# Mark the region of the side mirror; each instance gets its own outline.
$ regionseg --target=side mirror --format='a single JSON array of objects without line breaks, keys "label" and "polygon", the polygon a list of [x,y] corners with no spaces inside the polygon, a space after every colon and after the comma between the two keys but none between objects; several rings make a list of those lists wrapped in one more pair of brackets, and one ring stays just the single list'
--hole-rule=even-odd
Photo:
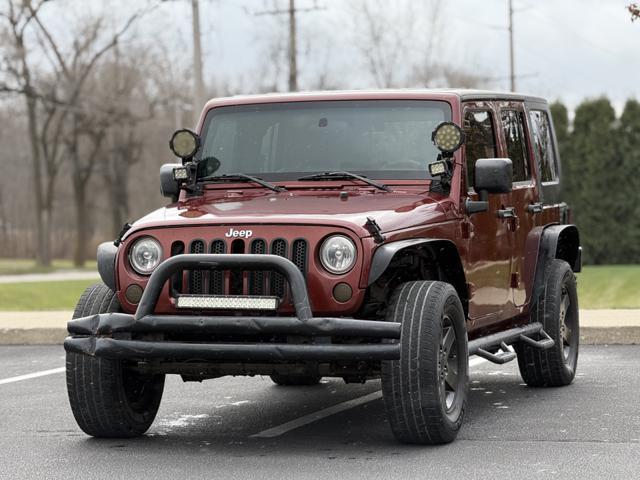
[{"label": "side mirror", "polygon": [[479,193],[480,201],[472,201],[467,199],[465,206],[467,214],[483,212],[488,210],[488,194],[494,194],[507,193],[511,192],[513,184],[513,168],[512,161],[507,158],[493,158],[489,159],[477,159],[474,169],[474,189]]},{"label": "side mirror", "polygon": [[484,191],[490,194],[507,193],[511,192],[512,188],[513,168],[512,161],[507,158],[494,158],[490,159],[477,159],[474,170],[474,189],[480,194]]},{"label": "side mirror", "polygon": [[182,164],[176,163],[172,164],[163,164],[160,169],[160,187],[161,193],[164,197],[169,198],[174,202],[178,200],[180,189],[180,182],[175,178],[174,171],[176,169],[182,168]]}]

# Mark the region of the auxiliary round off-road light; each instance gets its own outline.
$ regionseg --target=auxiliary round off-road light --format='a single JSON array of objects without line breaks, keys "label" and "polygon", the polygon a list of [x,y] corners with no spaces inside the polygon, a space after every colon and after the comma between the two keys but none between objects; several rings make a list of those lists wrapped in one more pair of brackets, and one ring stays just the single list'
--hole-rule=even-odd
[{"label": "auxiliary round off-road light", "polygon": [[135,284],[130,284],[125,291],[125,297],[129,303],[136,305],[138,304],[142,296],[143,292],[143,288],[139,285]]},{"label": "auxiliary round off-road light", "polygon": [[349,284],[341,282],[341,283],[336,284],[333,290],[333,295],[335,299],[339,302],[344,303],[350,300],[352,296],[352,289]]},{"label": "auxiliary round off-road light", "polygon": [[432,134],[432,140],[438,149],[444,153],[452,153],[458,149],[464,142],[464,132],[458,125],[452,122],[441,122],[435,129]]},{"label": "auxiliary round off-road light", "polygon": [[185,159],[193,157],[200,147],[200,139],[198,135],[190,130],[186,129],[181,129],[174,132],[170,140],[170,148],[175,155],[183,159]]}]

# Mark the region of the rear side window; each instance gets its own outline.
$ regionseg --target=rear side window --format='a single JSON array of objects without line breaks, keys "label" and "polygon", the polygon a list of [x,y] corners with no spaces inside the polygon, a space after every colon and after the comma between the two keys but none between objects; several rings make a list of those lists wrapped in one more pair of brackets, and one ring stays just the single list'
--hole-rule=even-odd
[{"label": "rear side window", "polygon": [[524,129],[524,113],[514,110],[505,110],[501,112],[502,127],[504,131],[508,156],[513,163],[513,182],[524,181],[531,179],[531,174],[528,160],[526,139]]},{"label": "rear side window", "polygon": [[553,145],[550,122],[546,112],[538,110],[532,110],[530,113],[534,144],[534,150],[540,166],[542,182],[553,182],[558,180],[558,164]]},{"label": "rear side window", "polygon": [[467,110],[464,117],[464,129],[466,137],[465,144],[465,150],[467,170],[467,179],[469,187],[473,185],[473,175],[475,163],[480,158],[497,158],[495,136],[491,112],[484,110]]}]

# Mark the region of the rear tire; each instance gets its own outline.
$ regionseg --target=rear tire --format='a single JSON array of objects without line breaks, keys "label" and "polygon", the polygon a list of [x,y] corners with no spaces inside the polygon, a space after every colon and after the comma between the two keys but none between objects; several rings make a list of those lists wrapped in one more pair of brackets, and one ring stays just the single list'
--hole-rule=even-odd
[{"label": "rear tire", "polygon": [[272,381],[276,384],[280,386],[306,386],[317,385],[320,381],[322,377],[321,376],[307,375],[291,375],[271,374],[270,377]]},{"label": "rear tire", "polygon": [[[87,434],[95,437],[122,438],[139,436],[146,432],[153,422],[161,401],[164,385],[164,375],[144,375],[133,371],[122,361],[100,358],[74,353],[66,353],[66,366],[67,389],[72,412],[80,428]],[[77,318],[96,314],[121,311],[116,295],[106,285],[100,283],[86,289],[79,300],[72,318]]]},{"label": "rear tire", "polygon": [[526,384],[532,387],[554,387],[568,385],[573,381],[577,365],[579,345],[579,314],[576,281],[575,276],[567,262],[555,258],[547,264],[545,271],[545,282],[542,295],[533,308],[531,314],[531,322],[542,322],[544,329],[555,342],[554,346],[548,349],[540,350],[523,343],[516,344],[515,349],[517,353],[519,369],[522,377]]},{"label": "rear tire", "polygon": [[455,439],[462,423],[466,407],[468,383],[468,350],[464,311],[454,288],[449,284],[437,281],[413,281],[401,285],[394,294],[387,310],[387,321],[401,322],[400,360],[382,362],[382,389],[387,415],[392,431],[400,442],[415,444],[439,444],[451,442]]}]

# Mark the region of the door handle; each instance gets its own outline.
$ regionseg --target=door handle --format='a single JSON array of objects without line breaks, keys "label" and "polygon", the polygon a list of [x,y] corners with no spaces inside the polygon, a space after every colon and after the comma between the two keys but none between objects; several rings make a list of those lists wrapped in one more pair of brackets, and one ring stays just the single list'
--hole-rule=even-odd
[{"label": "door handle", "polygon": [[502,219],[516,218],[515,212],[515,208],[513,207],[508,207],[503,209],[499,209],[497,212],[498,217]]},{"label": "door handle", "polygon": [[542,202],[535,202],[537,203],[532,203],[527,206],[526,208],[528,212],[534,214],[541,213],[543,210],[543,206]]}]

